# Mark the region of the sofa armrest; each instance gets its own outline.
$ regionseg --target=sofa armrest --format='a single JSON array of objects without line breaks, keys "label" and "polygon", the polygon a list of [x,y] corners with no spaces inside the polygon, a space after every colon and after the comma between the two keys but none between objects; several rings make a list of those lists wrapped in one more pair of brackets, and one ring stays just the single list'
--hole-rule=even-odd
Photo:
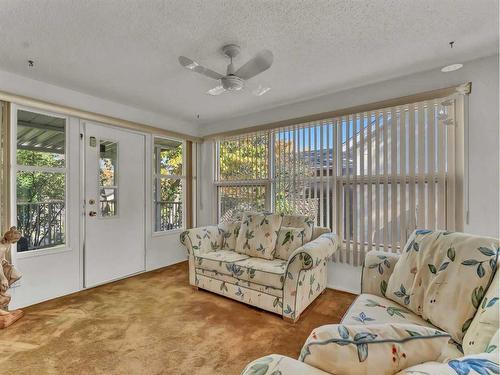
[{"label": "sofa armrest", "polygon": [[273,375],[277,374],[288,375],[327,375],[329,374],[298,360],[283,356],[281,355],[273,354],[258,359],[248,364],[241,374],[242,375]]},{"label": "sofa armrest", "polygon": [[381,251],[373,250],[366,254],[362,270],[361,293],[367,293],[385,297],[386,290],[388,281],[400,256],[399,254],[385,252]]},{"label": "sofa armrest", "polygon": [[326,233],[330,233],[331,231],[332,230],[328,227],[316,226],[314,226],[311,240],[315,240],[317,238],[321,235]]},{"label": "sofa armrest", "polygon": [[220,249],[222,241],[222,235],[218,227],[214,225],[215,226],[207,226],[190,229],[185,231],[180,234],[180,241],[186,248],[189,255],[196,255],[214,251]]},{"label": "sofa armrest", "polygon": [[326,260],[330,259],[338,248],[338,236],[332,232],[321,234],[318,238],[317,238],[305,244],[294,251],[289,258],[287,266],[287,272],[291,270],[292,268],[297,271],[314,268]]}]

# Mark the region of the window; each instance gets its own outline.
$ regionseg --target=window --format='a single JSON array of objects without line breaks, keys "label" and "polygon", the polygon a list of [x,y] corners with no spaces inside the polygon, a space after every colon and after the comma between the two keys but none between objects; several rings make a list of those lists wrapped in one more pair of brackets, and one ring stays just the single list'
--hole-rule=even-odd
[{"label": "window", "polygon": [[269,137],[269,133],[258,133],[230,139],[219,143],[217,149],[218,157],[217,180],[218,210],[220,221],[229,221],[237,212],[249,210],[262,210],[269,207],[268,198],[270,191]]},{"label": "window", "polygon": [[342,261],[354,264],[360,263],[366,251],[374,249],[397,252],[415,228],[439,228],[453,230],[460,226],[460,214],[456,213],[457,201],[455,131],[463,128],[457,116],[461,95],[353,114],[218,140],[216,144],[216,180],[219,220],[224,221],[234,216],[234,211],[253,209],[265,209],[277,212],[306,214],[315,217],[318,225],[331,227],[344,242],[343,250],[338,253]]},{"label": "window", "polygon": [[118,168],[117,164],[118,156],[118,145],[116,142],[100,140],[99,157],[99,183],[100,201],[99,208],[101,217],[111,217],[117,215],[118,205],[118,193],[117,178]]},{"label": "window", "polygon": [[22,233],[22,237],[18,243],[16,250],[20,252],[51,247],[65,244],[66,236],[66,123],[65,117],[59,117],[23,110],[17,110],[16,183],[17,215],[17,225]]},{"label": "window", "polygon": [[184,190],[185,178],[183,174],[183,169],[184,145],[182,141],[156,138],[154,143],[154,230],[157,232],[183,228],[183,214]]}]

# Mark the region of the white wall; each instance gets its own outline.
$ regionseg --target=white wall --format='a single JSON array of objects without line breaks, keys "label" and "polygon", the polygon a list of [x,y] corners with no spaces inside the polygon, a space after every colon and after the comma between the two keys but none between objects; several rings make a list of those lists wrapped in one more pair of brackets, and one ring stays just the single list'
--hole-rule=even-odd
[{"label": "white wall", "polygon": [[0,70],[0,90],[13,94],[21,95],[40,100],[60,105],[70,106],[75,108],[144,124],[156,127],[191,135],[197,135],[198,131],[197,127],[193,124],[173,118],[164,114],[156,113],[125,105],[65,88]]},{"label": "white wall", "polygon": [[[73,221],[68,229],[70,233],[70,243],[64,251],[42,252],[38,254],[24,254],[13,261],[23,274],[23,278],[10,290],[12,301],[9,307],[13,309],[29,305],[81,290],[83,285],[83,271],[82,254],[79,242],[79,190],[80,182],[79,159],[79,119],[71,117],[69,121],[70,140],[68,149],[71,166],[69,180],[69,200]],[[6,72],[0,70],[0,90],[19,95],[115,117],[197,136],[198,130],[195,125],[175,120],[165,115],[146,111],[67,89]],[[151,220],[151,181],[149,180],[146,187],[147,191],[146,212],[148,219],[146,237],[146,271],[170,265],[187,259],[186,253],[179,241],[179,230],[169,233],[153,234]],[[151,144],[152,135],[147,135],[148,146],[146,150],[147,155],[152,155]],[[151,158],[147,157],[148,162],[147,170],[151,172]]]},{"label": "white wall", "polygon": [[[235,118],[214,124],[204,125],[199,131],[205,135],[318,113],[325,112],[451,86],[472,81],[472,91],[469,102],[469,130],[470,202],[469,221],[465,226],[465,232],[496,237],[500,237],[499,202],[499,110],[499,57],[496,55],[464,63],[464,68],[452,73],[442,73],[437,69],[339,92],[253,114]],[[329,283],[331,287],[351,291],[359,291],[361,273],[359,268],[354,270],[349,266],[331,263],[329,267]],[[211,198],[213,193],[209,189],[209,185],[213,179],[211,168],[203,168],[201,179],[204,193]],[[214,216],[210,209],[212,202],[208,204],[204,201],[203,209],[200,210],[200,222],[207,224],[213,222]],[[203,154],[205,159],[211,157],[211,144],[203,145]]]}]

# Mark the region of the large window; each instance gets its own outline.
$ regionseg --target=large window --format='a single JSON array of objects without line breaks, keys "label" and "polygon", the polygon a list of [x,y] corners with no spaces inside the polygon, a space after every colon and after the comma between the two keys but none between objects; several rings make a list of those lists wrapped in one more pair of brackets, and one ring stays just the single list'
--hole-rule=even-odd
[{"label": "large window", "polygon": [[415,228],[431,228],[456,229],[459,225],[456,213],[455,129],[460,126],[457,121],[457,96],[450,97],[364,112],[219,140],[216,144],[216,180],[219,221],[233,218],[236,211],[265,209],[277,212],[306,214],[315,217],[318,225],[327,226],[337,233],[344,243],[340,256],[344,261],[355,264],[360,262],[366,251],[374,248],[397,252]]},{"label": "large window", "polygon": [[22,238],[18,241],[17,250],[20,252],[51,247],[66,244],[66,178],[67,174],[66,157],[66,121],[65,117],[59,117],[23,110],[18,110],[16,131],[17,137],[16,160],[17,227],[22,231]]},{"label": "large window", "polygon": [[181,141],[156,138],[154,142],[154,231],[159,232],[183,228],[184,224],[183,208],[185,177],[183,174],[184,143]]}]

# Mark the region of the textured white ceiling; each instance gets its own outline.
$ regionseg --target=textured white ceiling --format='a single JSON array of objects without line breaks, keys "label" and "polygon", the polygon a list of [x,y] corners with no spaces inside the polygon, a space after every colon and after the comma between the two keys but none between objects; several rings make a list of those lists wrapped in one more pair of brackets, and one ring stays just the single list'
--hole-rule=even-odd
[{"label": "textured white ceiling", "polygon": [[[175,0],[169,1],[131,0],[3,0],[0,5],[0,69],[145,109],[155,111],[202,124],[250,113],[368,83],[439,67],[445,64],[498,53],[498,0],[373,0],[369,1],[307,0]],[[235,63],[237,67],[262,48],[273,50],[274,66],[249,83],[272,86],[272,90],[262,97],[254,97],[247,92],[211,97],[204,93],[217,82],[183,69],[176,60],[179,55],[188,56],[210,68],[223,73],[227,63],[220,53],[219,48],[228,41],[238,43],[244,48]],[[35,68],[28,68],[27,59],[35,59]],[[448,46],[450,40],[456,41],[452,51]]]}]

